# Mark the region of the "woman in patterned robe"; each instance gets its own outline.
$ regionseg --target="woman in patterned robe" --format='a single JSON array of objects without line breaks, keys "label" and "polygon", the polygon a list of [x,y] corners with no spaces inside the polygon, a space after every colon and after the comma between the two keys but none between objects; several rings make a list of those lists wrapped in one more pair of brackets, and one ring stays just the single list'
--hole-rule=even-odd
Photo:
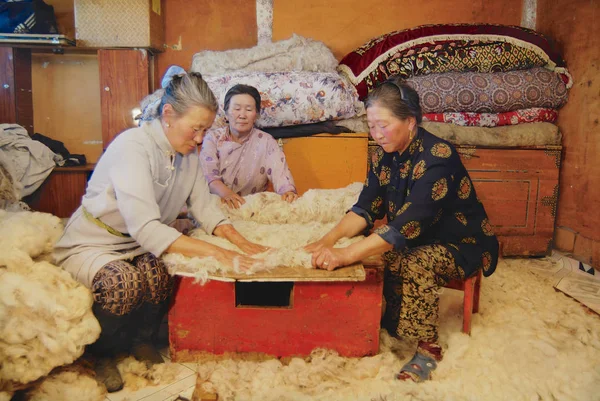
[{"label": "woman in patterned robe", "polygon": [[[438,341],[439,288],[450,280],[470,277],[482,269],[485,276],[492,274],[496,266],[498,255],[498,242],[493,232],[482,204],[477,197],[472,182],[453,145],[431,134],[419,126],[422,116],[418,95],[414,90],[397,79],[391,78],[372,91],[366,101],[367,115],[370,133],[379,146],[371,155],[368,178],[357,202],[336,227],[318,241],[305,247],[311,253],[314,267],[331,270],[362,260],[369,256],[383,253],[386,266],[384,290],[387,305],[382,324],[393,336],[418,339],[418,346],[414,358],[401,369],[398,379],[427,380],[442,358],[442,348]],[[376,221],[387,217],[387,224],[380,226],[364,239],[345,248],[332,248],[338,239],[369,231]]]}]

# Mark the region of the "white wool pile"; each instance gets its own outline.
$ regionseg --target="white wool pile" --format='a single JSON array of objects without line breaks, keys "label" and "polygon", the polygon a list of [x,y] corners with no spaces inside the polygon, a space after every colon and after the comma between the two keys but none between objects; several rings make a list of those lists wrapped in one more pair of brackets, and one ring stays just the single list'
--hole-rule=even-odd
[{"label": "white wool pile", "polygon": [[99,337],[100,327],[91,310],[93,299],[89,290],[77,282],[64,270],[47,262],[34,262],[23,253],[13,252],[13,258],[2,256],[6,262],[4,266],[0,266],[0,362],[0,381],[10,381],[27,383],[47,374],[55,367],[71,363],[82,355],[85,346],[94,342]]},{"label": "white wool pile", "polygon": [[[334,227],[334,226],[356,202],[363,186],[358,182],[339,189],[311,189],[293,203],[284,202],[278,194],[267,192],[246,196],[246,203],[238,209],[231,209],[222,205],[222,209],[236,229],[249,241],[271,247],[268,252],[256,255],[257,263],[244,273],[250,274],[280,266],[312,268],[311,255],[302,249],[306,245],[319,239]],[[183,273],[192,274],[204,284],[210,275],[232,272],[241,273],[237,265],[231,267],[222,264],[213,258],[186,257],[180,254],[168,254],[162,258],[169,268],[171,274]],[[200,230],[195,230],[189,235],[226,249],[242,252],[227,240],[206,234]],[[343,238],[334,246],[344,247],[364,237],[358,236],[351,239]]]},{"label": "white wool pile", "polygon": [[0,391],[0,401],[10,401],[13,395],[13,393],[12,392]]},{"label": "white wool pile", "polygon": [[[415,344],[408,341],[395,339],[382,332],[379,355],[362,358],[344,358],[331,351],[315,350],[309,358],[293,358],[285,363],[280,360],[250,361],[227,359],[200,362],[197,367],[200,379],[217,392],[220,400],[390,400],[432,401],[437,400],[560,400],[587,401],[600,399],[600,320],[597,315],[589,313],[577,302],[553,289],[551,278],[529,267],[540,261],[510,260],[500,262],[496,273],[483,281],[479,314],[474,315],[471,336],[462,333],[462,293],[447,290],[442,299],[440,326],[440,339],[445,349],[445,356],[434,373],[433,380],[417,384],[397,381],[394,376],[413,355]],[[550,265],[553,261],[546,259],[543,263]]]},{"label": "white wool pile", "polygon": [[14,250],[21,250],[29,255],[30,257],[35,258],[43,254],[51,253],[55,244],[63,233],[63,226],[60,218],[47,213],[25,211],[11,212],[0,209],[0,254],[10,253]]},{"label": "white wool pile", "polygon": [[45,213],[24,211],[11,213],[0,209],[0,382],[28,383],[48,374],[55,367],[71,363],[83,353],[85,345],[93,342],[99,337],[100,327],[91,310],[93,300],[89,290],[74,280],[69,273],[60,268],[40,259],[49,258],[55,244],[62,233],[62,222],[58,217]]},{"label": "white wool pile", "polygon": [[[229,218],[236,229],[248,240],[272,248],[267,252],[255,256],[257,263],[244,273],[248,274],[280,266],[287,266],[311,268],[311,255],[301,248],[319,239],[329,231],[356,202],[363,187],[362,183],[357,182],[340,189],[311,189],[292,203],[284,202],[278,194],[266,192],[245,196],[246,203],[238,209],[232,209],[221,205],[223,211]],[[167,254],[163,258],[171,274],[183,273],[192,274],[204,284],[210,275],[232,272],[241,273],[237,265],[231,267],[222,264],[213,258],[186,257],[180,254]],[[212,235],[208,235],[201,230],[195,230],[189,235],[226,249],[242,252],[227,240]],[[358,236],[351,239],[343,238],[334,246],[344,247],[364,237]]]},{"label": "white wool pile", "polygon": [[50,374],[31,390],[27,392],[25,399],[27,401],[105,401],[107,392],[103,384],[98,383],[94,377],[89,374],[77,371],[68,370]]},{"label": "white wool pile", "polygon": [[128,357],[118,362],[117,366],[122,376],[128,390],[133,391],[145,387],[153,385],[158,385],[162,383],[170,383],[174,381],[178,371],[177,365],[169,362],[154,365],[149,369],[144,362],[137,361],[134,357]]},{"label": "white wool pile", "polygon": [[343,188],[337,189],[312,189],[308,191],[292,203],[283,201],[280,195],[270,192],[264,192],[244,197],[246,203],[238,209],[232,209],[222,204],[220,209],[232,220],[243,220],[266,224],[283,224],[290,223],[299,224],[316,222],[325,223],[338,222],[356,202],[363,187],[362,183],[356,182]]}]

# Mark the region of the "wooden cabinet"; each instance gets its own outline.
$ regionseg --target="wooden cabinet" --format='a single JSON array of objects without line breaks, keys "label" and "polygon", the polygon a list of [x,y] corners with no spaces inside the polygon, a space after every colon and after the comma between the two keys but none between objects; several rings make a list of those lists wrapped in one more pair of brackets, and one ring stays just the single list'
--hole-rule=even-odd
[{"label": "wooden cabinet", "polygon": [[62,218],[70,217],[73,212],[78,208],[85,191],[88,179],[93,169],[93,164],[87,166],[75,167],[55,168],[39,189],[39,193],[34,195],[29,203],[30,207],[34,210],[42,212],[50,213]]},{"label": "wooden cabinet", "polygon": [[534,148],[458,148],[465,166],[469,172],[478,196],[484,205],[491,223],[501,244],[501,253],[505,256],[536,256],[547,255],[551,251],[553,238],[558,196],[558,186],[561,150],[559,145]]},{"label": "wooden cabinet", "polygon": [[[462,161],[469,173],[478,196],[483,204],[500,243],[500,253],[504,256],[541,256],[549,254],[552,248],[558,195],[558,187],[561,146],[552,146],[521,148],[489,148],[456,146]],[[369,152],[373,151],[378,145],[369,145]],[[376,222],[377,226],[384,222]]]},{"label": "wooden cabinet", "polygon": [[21,48],[16,45],[0,47],[0,123],[16,123],[25,127],[31,134],[38,132],[62,142],[71,153],[85,154],[90,165],[79,168],[56,168],[30,203],[34,209],[51,213],[61,217],[68,217],[79,205],[86,188],[87,178],[94,164],[113,138],[125,129],[135,126],[134,116],[139,112],[139,101],[152,91],[151,78],[152,54],[146,50],[131,49],[99,50],[72,48],[61,48],[58,55],[46,48]]}]

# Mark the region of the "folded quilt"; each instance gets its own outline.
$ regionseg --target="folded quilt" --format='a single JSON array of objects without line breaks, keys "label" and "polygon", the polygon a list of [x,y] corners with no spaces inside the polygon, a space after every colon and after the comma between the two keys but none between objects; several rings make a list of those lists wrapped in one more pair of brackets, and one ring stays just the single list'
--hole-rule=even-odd
[{"label": "folded quilt", "polygon": [[489,147],[513,147],[536,146],[561,145],[561,135],[557,126],[553,124],[544,122],[530,123],[490,128],[484,127],[465,127],[447,123],[423,122],[422,127],[433,134],[456,145],[486,146]]},{"label": "folded quilt", "polygon": [[501,113],[516,110],[536,107],[558,109],[567,101],[567,89],[559,74],[541,67],[537,67],[527,70],[490,73],[481,73],[473,72],[432,74],[410,78],[405,81],[418,92],[421,102],[423,113],[465,112],[488,113]]},{"label": "folded quilt", "polygon": [[340,62],[338,70],[347,77],[357,89],[361,99],[365,98],[369,91],[379,83],[393,75],[398,75],[405,78],[433,73],[456,72],[498,72],[543,67],[563,74],[568,87],[572,86],[572,80],[565,66],[564,61],[551,42],[542,35],[532,30],[521,27],[489,24],[442,24],[420,26],[415,28],[387,33],[371,40],[345,56]]},{"label": "folded quilt", "polygon": [[423,121],[448,123],[463,126],[495,127],[499,126],[514,125],[523,123],[542,122],[546,122],[553,123],[557,121],[558,114],[557,110],[544,108],[530,108],[501,113],[483,113],[461,112],[431,113],[423,115]]}]

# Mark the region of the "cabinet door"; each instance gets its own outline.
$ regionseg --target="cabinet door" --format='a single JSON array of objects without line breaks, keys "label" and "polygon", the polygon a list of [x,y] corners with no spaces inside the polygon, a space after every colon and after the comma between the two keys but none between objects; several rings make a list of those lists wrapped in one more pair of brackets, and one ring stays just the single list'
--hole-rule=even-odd
[{"label": "cabinet door", "polygon": [[102,130],[103,145],[104,149],[121,132],[136,125],[134,118],[139,109],[139,103],[150,91],[149,67],[150,63],[148,59],[151,55],[145,50],[136,50],[120,49],[118,50],[98,50],[101,98]]},{"label": "cabinet door", "polygon": [[6,47],[0,47],[0,123],[15,123],[21,125],[31,134],[33,133],[33,116],[32,93],[31,62],[31,50],[25,49]]}]

